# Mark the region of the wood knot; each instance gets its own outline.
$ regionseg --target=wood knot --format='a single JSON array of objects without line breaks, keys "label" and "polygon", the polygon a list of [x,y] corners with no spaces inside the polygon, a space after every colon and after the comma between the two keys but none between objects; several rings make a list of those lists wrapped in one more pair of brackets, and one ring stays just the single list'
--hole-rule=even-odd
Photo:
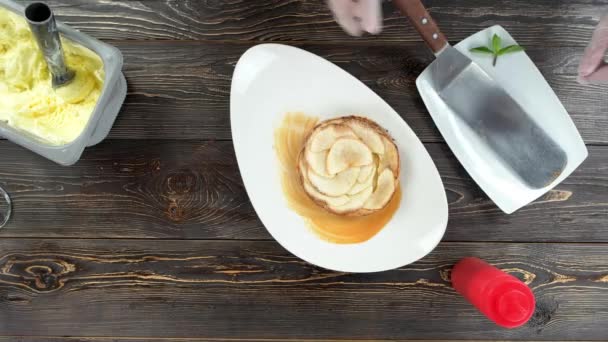
[{"label": "wood knot", "polygon": [[440,270],[439,271],[440,276],[443,281],[451,284],[451,273],[452,269],[450,266],[449,268],[445,268]]},{"label": "wood knot", "polygon": [[190,170],[182,170],[175,172],[171,173],[167,176],[166,181],[167,194],[172,195],[184,195],[192,192],[196,187],[197,180],[197,176]]},{"label": "wood knot", "polygon": [[54,291],[64,286],[67,275],[75,271],[75,266],[64,260],[55,260],[52,256],[35,259],[27,259],[19,256],[8,259],[2,267],[2,274],[10,276],[18,280],[20,284],[29,286],[33,290],[37,292],[47,292]]},{"label": "wood knot", "polygon": [[165,203],[163,206],[166,211],[166,216],[171,220],[175,222],[185,221],[197,214],[197,209],[201,207],[200,202],[208,197],[200,195],[207,189],[204,186],[204,180],[203,176],[196,173],[190,169],[182,169],[169,172],[166,176],[162,178],[162,197]]},{"label": "wood knot", "polygon": [[523,269],[517,268],[504,268],[506,269],[502,269],[502,271],[506,272],[516,277],[528,285],[530,285],[536,277],[537,276],[533,273]]},{"label": "wood knot", "polygon": [[548,324],[554,316],[557,311],[559,307],[558,303],[553,299],[547,298],[543,298],[537,301],[535,311],[529,322],[526,325],[537,328],[539,333],[542,329],[542,328]]},{"label": "wood knot", "polygon": [[176,221],[180,221],[182,220],[184,216],[184,212],[183,208],[180,207],[176,201],[171,201],[169,204],[167,211],[167,215],[171,220]]},{"label": "wood knot", "polygon": [[[45,265],[34,265],[25,268],[26,273],[27,273],[33,277],[33,283],[36,289],[40,291],[49,291],[54,290],[62,286],[59,282],[57,274],[55,274],[53,268]],[[60,268],[59,272],[63,272]]]}]

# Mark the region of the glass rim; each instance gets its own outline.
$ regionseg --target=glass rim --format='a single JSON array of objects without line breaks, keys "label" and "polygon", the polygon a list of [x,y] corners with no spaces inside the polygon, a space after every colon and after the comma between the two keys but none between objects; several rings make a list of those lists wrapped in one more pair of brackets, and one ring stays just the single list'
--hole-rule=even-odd
[{"label": "glass rim", "polygon": [[5,200],[7,204],[7,208],[6,212],[2,213],[1,213],[3,217],[4,218],[0,217],[0,228],[4,227],[8,222],[10,218],[12,211],[12,203],[10,197],[6,191],[0,186],[0,199],[4,199]]}]

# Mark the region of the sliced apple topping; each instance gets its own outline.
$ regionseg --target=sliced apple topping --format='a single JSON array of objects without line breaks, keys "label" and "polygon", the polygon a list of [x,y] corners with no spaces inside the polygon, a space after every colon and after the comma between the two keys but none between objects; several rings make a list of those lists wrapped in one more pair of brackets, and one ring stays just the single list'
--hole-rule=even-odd
[{"label": "sliced apple topping", "polygon": [[337,140],[330,149],[327,158],[327,170],[329,174],[336,174],[350,168],[364,166],[371,164],[373,161],[372,152],[361,140],[350,138],[343,138]]},{"label": "sliced apple topping", "polygon": [[370,148],[373,153],[380,154],[384,154],[384,143],[380,135],[374,129],[370,129],[362,123],[358,121],[353,120],[348,123],[348,125],[359,138]]},{"label": "sliced apple topping", "polygon": [[363,206],[365,209],[376,210],[380,209],[387,205],[393,195],[395,191],[395,180],[393,174],[391,170],[387,168],[378,176],[377,185],[375,189],[371,195],[367,200]]},{"label": "sliced apple topping", "polygon": [[324,177],[317,174],[312,170],[308,170],[308,178],[313,186],[320,192],[329,196],[338,196],[346,194],[356,183],[360,170],[359,168],[350,168],[344,170],[333,177],[329,178]]},{"label": "sliced apple topping", "polygon": [[398,186],[400,169],[398,150],[392,139],[385,130],[372,121],[362,117],[350,116],[324,121],[316,126],[306,140],[299,157],[298,170],[303,187],[310,198],[330,212],[342,215],[357,216],[370,214],[385,207],[390,201]]},{"label": "sliced apple topping", "polygon": [[327,171],[327,156],[330,151],[312,152],[306,150],[305,155],[306,161],[310,168],[320,176],[329,177],[333,177]]},{"label": "sliced apple topping", "polygon": [[324,151],[330,149],[333,144],[339,139],[345,137],[357,138],[354,132],[348,126],[340,124],[328,124],[328,125],[321,127],[318,131],[314,131],[310,137],[310,152],[319,152]]}]

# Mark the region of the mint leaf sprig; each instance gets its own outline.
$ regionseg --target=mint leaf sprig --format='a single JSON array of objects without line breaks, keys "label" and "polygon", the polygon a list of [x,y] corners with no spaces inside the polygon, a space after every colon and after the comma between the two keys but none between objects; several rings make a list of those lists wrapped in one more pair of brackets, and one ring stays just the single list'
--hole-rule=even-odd
[{"label": "mint leaf sprig", "polygon": [[518,45],[510,45],[502,48],[502,39],[495,33],[492,38],[491,45],[489,46],[481,46],[470,49],[471,52],[489,54],[493,56],[493,61],[492,65],[495,66],[497,62],[498,57],[510,53],[518,52],[524,50],[524,48]]}]

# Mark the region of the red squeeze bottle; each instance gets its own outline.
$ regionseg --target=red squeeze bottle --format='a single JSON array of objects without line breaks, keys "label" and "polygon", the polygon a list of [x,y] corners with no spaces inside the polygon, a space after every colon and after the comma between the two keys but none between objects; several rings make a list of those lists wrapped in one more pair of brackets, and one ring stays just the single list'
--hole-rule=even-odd
[{"label": "red squeeze bottle", "polygon": [[527,285],[515,277],[506,273],[478,258],[469,257],[463,259],[455,265],[451,273],[451,279],[453,287],[479,310],[483,314],[500,326],[507,328],[516,328],[526,323],[531,317],[535,308],[535,299],[533,293]]}]

